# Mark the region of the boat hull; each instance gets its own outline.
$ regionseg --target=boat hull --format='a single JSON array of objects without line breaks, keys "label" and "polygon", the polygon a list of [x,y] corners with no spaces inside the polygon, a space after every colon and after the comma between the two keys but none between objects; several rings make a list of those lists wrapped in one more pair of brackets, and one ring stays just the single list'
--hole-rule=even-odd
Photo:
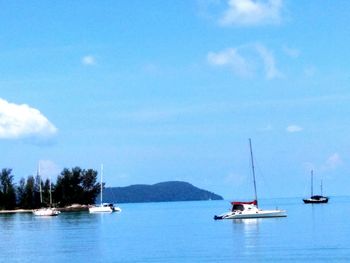
[{"label": "boat hull", "polygon": [[112,213],[113,211],[114,210],[109,207],[91,207],[90,209],[89,207],[89,212],[92,213]]},{"label": "boat hull", "polygon": [[37,209],[32,211],[35,216],[56,216],[61,213],[59,212],[61,211],[55,210],[57,209],[48,208],[44,208],[42,209]]},{"label": "boat hull", "polygon": [[243,213],[231,212],[222,215],[216,216],[214,216],[215,221],[216,220],[221,219],[245,219],[264,218],[268,218],[285,217],[287,216],[286,211],[282,210],[259,210],[259,211],[251,213],[250,212],[246,213],[242,212]]},{"label": "boat hull", "polygon": [[117,212],[121,212],[121,209],[119,207],[109,206],[111,205],[107,205],[103,206],[94,206],[89,208],[89,212],[92,213],[108,213]]},{"label": "boat hull", "polygon": [[321,200],[307,199],[303,199],[303,202],[306,204],[323,204],[328,203],[328,198],[326,199]]}]

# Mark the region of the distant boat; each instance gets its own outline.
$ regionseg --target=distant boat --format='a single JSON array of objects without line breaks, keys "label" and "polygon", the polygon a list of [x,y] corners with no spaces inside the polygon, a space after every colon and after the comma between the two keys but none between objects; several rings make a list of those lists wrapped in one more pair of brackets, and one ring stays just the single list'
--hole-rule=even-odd
[{"label": "distant boat", "polygon": [[119,212],[122,210],[118,207],[117,207],[110,203],[103,203],[103,185],[102,181],[103,175],[103,165],[101,165],[101,182],[100,184],[101,188],[100,201],[100,205],[96,205],[91,207],[89,207],[89,212],[92,213],[108,213],[115,212]]},{"label": "distant boat", "polygon": [[56,208],[47,207],[49,208],[42,208],[33,210],[33,214],[36,216],[58,216],[56,215],[60,214],[60,210],[59,212]]},{"label": "distant boat", "polygon": [[307,199],[303,199],[303,202],[306,204],[313,204],[328,203],[329,198],[324,196],[323,195],[322,179],[321,182],[321,195],[313,195],[313,170],[311,170],[311,197]]},{"label": "distant boat", "polygon": [[215,215],[214,218],[215,220],[222,219],[240,219],[263,218],[282,217],[286,217],[287,215],[285,210],[262,210],[258,208],[258,202],[256,186],[255,173],[253,154],[252,150],[251,139],[249,139],[249,145],[250,149],[251,161],[252,170],[254,186],[255,200],[248,202],[231,202],[232,206],[231,211],[225,213],[220,215]]},{"label": "distant boat", "polygon": [[[51,180],[49,180],[49,187],[50,201],[50,205],[49,207],[45,207],[33,210],[32,213],[36,216],[56,216],[61,213],[56,208],[52,207],[52,197],[51,184]],[[39,178],[39,184],[40,200],[41,205],[43,202],[42,194],[41,181],[40,169],[40,165],[39,163],[37,174]]]}]

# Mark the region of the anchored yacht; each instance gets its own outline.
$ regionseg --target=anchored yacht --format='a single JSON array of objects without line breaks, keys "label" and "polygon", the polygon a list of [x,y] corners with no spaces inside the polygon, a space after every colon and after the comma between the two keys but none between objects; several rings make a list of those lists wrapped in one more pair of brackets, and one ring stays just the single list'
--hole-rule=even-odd
[{"label": "anchored yacht", "polygon": [[287,215],[286,211],[277,209],[275,210],[263,210],[258,208],[258,202],[256,186],[255,173],[253,154],[252,150],[251,139],[249,139],[250,152],[251,158],[251,162],[253,178],[254,186],[255,200],[248,202],[231,202],[232,206],[231,211],[224,213],[220,215],[215,215],[214,218],[215,220],[222,219],[235,219],[256,218],[261,218],[282,217],[286,217]]}]

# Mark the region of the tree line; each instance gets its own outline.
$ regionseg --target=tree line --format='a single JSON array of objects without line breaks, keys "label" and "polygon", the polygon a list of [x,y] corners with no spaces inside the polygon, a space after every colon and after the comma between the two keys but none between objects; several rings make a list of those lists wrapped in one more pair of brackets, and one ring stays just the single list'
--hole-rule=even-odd
[{"label": "tree line", "polygon": [[[90,169],[82,169],[79,167],[75,167],[71,169],[66,168],[57,176],[56,183],[54,183],[48,179],[44,180],[38,175],[29,175],[26,179],[22,177],[17,185],[14,181],[14,176],[12,173],[12,169],[5,168],[1,170],[0,177],[0,209],[4,209],[9,210],[18,208],[27,209],[36,209],[36,208],[52,206],[62,207],[73,204],[93,204],[97,196],[100,192],[101,186],[97,181],[97,171]],[[50,197],[50,191],[51,193],[51,200]]]}]

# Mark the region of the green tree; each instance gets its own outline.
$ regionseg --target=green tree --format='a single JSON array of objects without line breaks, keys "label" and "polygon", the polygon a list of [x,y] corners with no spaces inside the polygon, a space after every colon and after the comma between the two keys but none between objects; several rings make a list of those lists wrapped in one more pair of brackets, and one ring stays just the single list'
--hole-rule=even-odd
[{"label": "green tree", "polygon": [[48,179],[46,179],[45,182],[42,182],[42,189],[43,203],[47,206],[51,205],[50,204],[50,180]]},{"label": "green tree", "polygon": [[96,183],[97,179],[97,173],[95,170],[89,169],[88,170],[84,170],[83,175],[82,181],[83,195],[82,204],[90,204],[94,203],[97,196],[100,192],[100,183]]},{"label": "green tree", "polygon": [[0,199],[0,207],[4,209],[14,209],[16,206],[16,197],[15,186],[13,182],[13,177],[15,177],[11,174],[13,169],[9,169],[3,168],[0,174],[0,190],[1,194]]},{"label": "green tree", "polygon": [[25,191],[26,182],[24,178],[21,178],[19,182],[19,184],[17,188],[17,202],[18,206],[22,208],[24,207]]},{"label": "green tree", "polygon": [[28,209],[32,209],[37,208],[41,205],[35,199],[35,180],[33,176],[28,176],[27,180],[23,188],[23,180],[21,184],[20,182],[21,191],[22,193],[20,197],[19,202],[20,203],[22,208]]},{"label": "green tree", "polygon": [[79,201],[83,191],[81,186],[80,186],[82,179],[81,172],[83,171],[78,167],[76,167],[71,170],[70,170],[66,168],[62,171],[60,176],[58,176],[56,185],[55,194],[56,198],[61,206],[71,205],[71,204],[80,202]]},{"label": "green tree", "polygon": [[43,198],[43,183],[39,174],[38,173],[35,177],[34,182],[34,199],[35,207],[41,207],[45,206],[45,204]]},{"label": "green tree", "polygon": [[91,169],[87,170],[84,170],[79,167],[75,167],[70,170],[66,168],[61,172],[60,176],[58,176],[57,181],[55,188],[54,195],[60,206],[64,206],[69,205],[76,203],[83,204],[89,204],[94,203],[95,198],[99,194],[100,190],[99,191],[100,185],[96,181],[97,176],[97,172]]}]

